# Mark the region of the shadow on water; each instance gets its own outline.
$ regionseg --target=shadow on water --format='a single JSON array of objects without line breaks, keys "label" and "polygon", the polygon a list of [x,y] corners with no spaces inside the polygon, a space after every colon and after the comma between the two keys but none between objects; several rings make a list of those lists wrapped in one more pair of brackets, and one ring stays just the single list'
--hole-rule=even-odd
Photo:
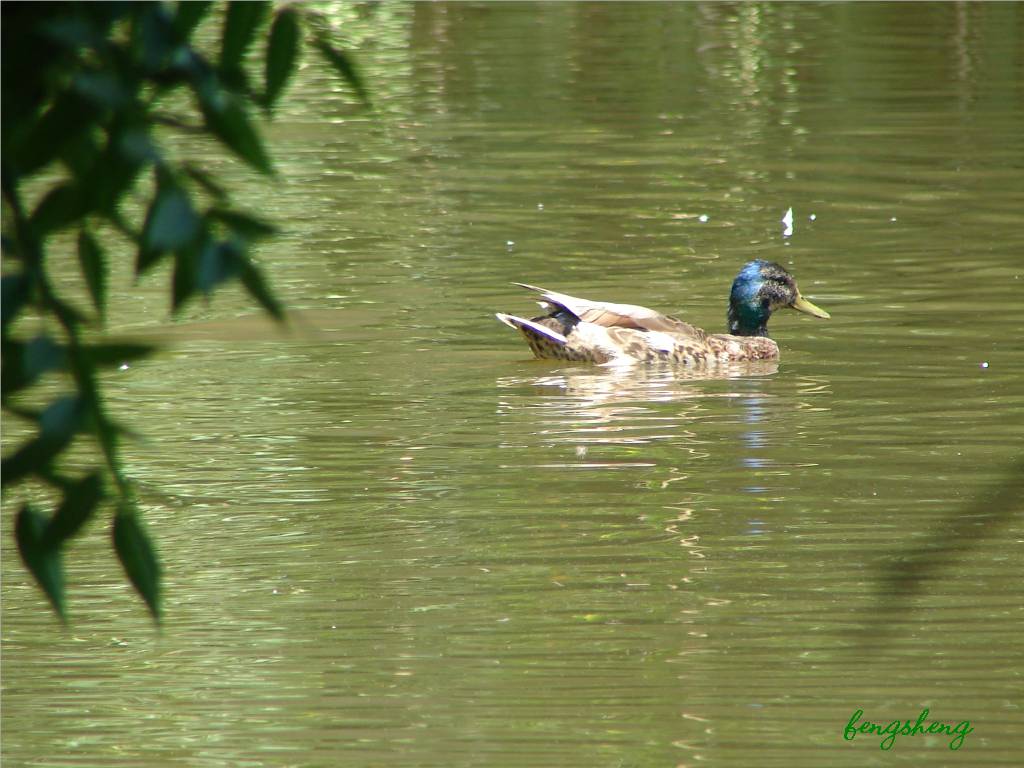
[{"label": "shadow on water", "polygon": [[921,594],[961,557],[996,537],[1013,518],[1021,513],[1024,494],[1024,461],[1019,461],[1006,468],[1006,480],[949,515],[939,525],[935,533],[924,543],[902,554],[887,567],[879,579],[876,600],[871,607],[872,616],[862,630],[866,646],[875,646],[894,634],[892,619],[912,608],[913,599]]}]

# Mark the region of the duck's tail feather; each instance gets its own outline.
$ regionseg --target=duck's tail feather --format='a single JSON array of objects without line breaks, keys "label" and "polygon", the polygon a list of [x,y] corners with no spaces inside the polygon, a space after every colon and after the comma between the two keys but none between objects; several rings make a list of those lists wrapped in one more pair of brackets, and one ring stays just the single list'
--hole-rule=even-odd
[{"label": "duck's tail feather", "polygon": [[537,336],[541,336],[560,345],[565,345],[567,341],[565,336],[549,328],[534,321],[516,316],[503,313],[496,313],[496,317],[505,324],[520,331],[529,338],[534,338]]},{"label": "duck's tail feather", "polygon": [[542,293],[548,293],[547,289],[542,288],[537,286],[520,282],[513,282],[512,284],[535,292]]},{"label": "duck's tail feather", "polygon": [[570,327],[579,321],[581,309],[577,306],[582,303],[586,305],[586,301],[526,283],[512,282],[517,286],[539,293],[541,297],[538,303],[541,307],[557,315],[563,312],[568,316],[559,318]]}]

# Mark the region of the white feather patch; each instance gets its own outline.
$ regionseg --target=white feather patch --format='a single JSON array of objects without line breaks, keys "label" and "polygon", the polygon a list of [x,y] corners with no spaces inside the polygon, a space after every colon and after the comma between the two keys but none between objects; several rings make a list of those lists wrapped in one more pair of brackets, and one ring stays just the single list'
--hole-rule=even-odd
[{"label": "white feather patch", "polygon": [[674,351],[676,344],[675,339],[668,334],[657,331],[647,331],[645,335],[649,345],[653,348],[663,352],[670,353]]},{"label": "white feather patch", "polygon": [[587,322],[580,322],[574,328],[574,335],[581,341],[584,346],[598,349],[607,354],[615,356],[621,354],[609,337],[607,328]]},{"label": "white feather patch", "polygon": [[502,322],[510,326],[521,330],[525,328],[537,334],[547,337],[560,344],[566,344],[566,337],[551,329],[527,319],[503,313],[496,313],[496,317]]}]

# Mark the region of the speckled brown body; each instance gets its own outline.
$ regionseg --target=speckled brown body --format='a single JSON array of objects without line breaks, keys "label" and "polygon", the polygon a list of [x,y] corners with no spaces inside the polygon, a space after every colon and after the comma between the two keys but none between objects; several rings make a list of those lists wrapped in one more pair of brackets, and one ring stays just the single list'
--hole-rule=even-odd
[{"label": "speckled brown body", "polygon": [[534,355],[539,358],[605,364],[617,358],[626,358],[645,363],[666,363],[691,366],[702,366],[752,360],[777,360],[780,356],[778,346],[772,339],[765,337],[745,337],[726,334],[708,334],[700,329],[668,316],[663,316],[675,326],[662,335],[671,337],[671,344],[662,349],[651,345],[650,331],[615,327],[602,329],[611,345],[595,345],[579,326],[567,327],[552,316],[540,316],[532,321],[564,335],[566,339],[564,344],[524,326],[518,327]]},{"label": "speckled brown body", "polygon": [[[571,344],[571,335],[564,344],[521,325],[519,329],[535,356],[541,359],[560,359],[570,361],[587,362],[600,364],[606,362],[608,358],[597,355],[595,350],[590,350]],[[553,318],[545,316],[534,319],[534,322],[561,333],[563,325]]]}]

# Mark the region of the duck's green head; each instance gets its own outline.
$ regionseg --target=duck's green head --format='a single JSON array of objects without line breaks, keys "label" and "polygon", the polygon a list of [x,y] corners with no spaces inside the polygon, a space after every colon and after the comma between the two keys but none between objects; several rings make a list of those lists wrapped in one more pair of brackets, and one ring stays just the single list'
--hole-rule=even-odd
[{"label": "duck's green head", "polygon": [[829,314],[802,297],[794,279],[787,270],[777,263],[760,260],[755,260],[743,265],[732,286],[728,314],[729,333],[744,336],[768,336],[767,323],[773,311],[780,308],[791,308],[821,318],[830,318]]}]

